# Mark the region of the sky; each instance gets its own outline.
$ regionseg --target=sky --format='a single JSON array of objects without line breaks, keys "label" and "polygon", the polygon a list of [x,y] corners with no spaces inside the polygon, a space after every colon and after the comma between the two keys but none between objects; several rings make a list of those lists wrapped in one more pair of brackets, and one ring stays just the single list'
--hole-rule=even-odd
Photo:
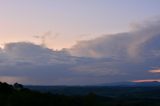
[{"label": "sky", "polygon": [[35,36],[42,36],[49,32],[51,34],[45,38],[46,40],[45,42],[48,47],[54,49],[70,48],[79,41],[87,39],[93,39],[97,37],[101,36],[105,34],[115,33],[129,31],[134,24],[145,20],[159,16],[159,12],[160,6],[159,8],[160,1],[156,0],[114,0],[13,0],[0,0],[0,30],[1,28],[0,34],[1,40],[0,42],[2,46],[6,43],[11,42],[24,41],[28,41],[36,43],[41,45],[42,42],[40,38],[36,38]]},{"label": "sky", "polygon": [[7,0],[0,0],[0,68],[0,81],[3,81],[11,83],[18,82],[23,84],[32,85],[92,85],[116,82],[137,82],[160,81],[160,66],[159,62],[160,58],[160,45],[159,41],[160,37],[160,6],[160,1],[156,0],[80,0]]}]

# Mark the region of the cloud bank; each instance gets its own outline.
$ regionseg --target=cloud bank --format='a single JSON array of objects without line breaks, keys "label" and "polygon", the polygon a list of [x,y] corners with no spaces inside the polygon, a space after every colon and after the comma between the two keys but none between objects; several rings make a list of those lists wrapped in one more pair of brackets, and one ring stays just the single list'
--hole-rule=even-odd
[{"label": "cloud bank", "polygon": [[[140,24],[139,25],[129,32],[119,33],[112,35],[105,35],[101,37],[97,38],[93,39],[95,40],[81,41],[79,42],[75,45],[69,50],[70,53],[75,56],[86,57],[99,57],[97,58],[104,57],[120,57],[131,58],[131,57],[135,58],[136,57],[140,57],[144,55],[156,55],[160,44],[159,45],[158,39],[159,41],[160,32],[159,27],[160,29],[160,21],[158,20],[154,20],[149,22]],[[156,53],[156,54],[153,53],[157,52]]]},{"label": "cloud bank", "polygon": [[150,79],[150,80],[159,79],[160,75],[150,70],[160,70],[160,41],[160,21],[156,20],[141,24],[133,30],[128,32],[120,33],[112,35],[105,35],[101,37],[91,40],[83,41],[79,42],[70,49],[63,50],[59,51],[55,51],[42,46],[27,42],[8,43],[4,47],[0,49],[0,81],[19,82],[24,84],[55,85],[85,85],[105,83],[114,82],[119,82]]},{"label": "cloud bank", "polygon": [[105,62],[105,61],[98,63],[94,65],[88,65],[85,67],[95,70],[106,77],[107,81],[109,80],[112,81],[130,81],[136,79],[144,80],[145,79],[157,79],[159,78],[159,74],[152,73],[151,74],[149,70],[155,70],[159,69],[160,65],[159,63],[160,57],[160,41],[159,43],[160,37],[160,20],[152,20],[145,23],[140,24],[129,32],[119,33],[112,35],[105,35],[101,37],[93,39],[94,40],[83,41],[79,42],[75,45],[69,50],[70,54],[74,56],[83,57],[99,58],[101,59],[108,58],[112,59],[112,62]]}]

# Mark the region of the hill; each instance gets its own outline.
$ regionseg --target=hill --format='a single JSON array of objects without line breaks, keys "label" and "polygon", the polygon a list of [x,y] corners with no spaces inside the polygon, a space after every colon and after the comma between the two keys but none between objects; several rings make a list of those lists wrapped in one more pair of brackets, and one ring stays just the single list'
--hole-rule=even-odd
[{"label": "hill", "polygon": [[[63,88],[66,93],[68,91],[67,90],[74,92],[79,92],[75,95],[67,95],[62,92],[58,94],[53,90],[52,93],[42,92],[44,93],[31,89],[33,90],[24,87],[23,85],[16,83],[14,85],[10,85],[6,83],[1,82],[0,85],[0,106],[159,106],[160,104],[160,87],[117,87],[119,86],[113,87],[95,87],[91,86],[81,87],[80,86],[74,87],[51,87],[52,89],[62,90],[62,88]],[[48,87],[41,86],[40,88],[44,88],[47,89]],[[106,95],[99,95],[103,93]]]}]

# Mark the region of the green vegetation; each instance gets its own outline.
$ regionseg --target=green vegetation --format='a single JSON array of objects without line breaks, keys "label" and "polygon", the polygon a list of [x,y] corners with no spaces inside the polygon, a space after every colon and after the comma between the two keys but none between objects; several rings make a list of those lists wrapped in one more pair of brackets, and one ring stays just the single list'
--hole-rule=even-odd
[{"label": "green vegetation", "polygon": [[[61,94],[46,93],[42,93],[37,91],[30,90],[26,88],[24,88],[21,84],[15,83],[14,85],[10,85],[6,83],[1,83],[0,81],[0,106],[160,106],[160,97],[156,95],[158,94],[154,92],[153,93],[152,95],[151,91],[149,94],[153,96],[151,98],[146,95],[146,93],[140,93],[139,95],[135,94],[131,95],[125,95],[110,97],[112,96],[99,96],[92,92],[85,95],[79,96],[81,95],[72,95],[68,96]],[[155,94],[155,98],[154,96]]]}]

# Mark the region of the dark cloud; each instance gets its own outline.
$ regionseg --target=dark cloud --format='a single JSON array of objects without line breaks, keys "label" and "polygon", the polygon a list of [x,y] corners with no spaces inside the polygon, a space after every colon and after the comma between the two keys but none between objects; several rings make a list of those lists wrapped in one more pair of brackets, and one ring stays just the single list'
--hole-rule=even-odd
[{"label": "dark cloud", "polygon": [[52,82],[59,78],[64,78],[65,80],[65,76],[69,76],[70,72],[66,72],[68,67],[75,64],[76,63],[75,59],[77,59],[69,55],[64,51],[54,51],[52,50],[41,46],[26,42],[20,42],[16,43],[12,43],[6,44],[4,48],[0,50],[0,79],[4,78],[2,79],[4,80],[6,76],[6,80],[14,78],[25,78],[25,83],[33,83],[35,79],[35,83],[38,83],[43,82],[40,84],[53,84]]}]

